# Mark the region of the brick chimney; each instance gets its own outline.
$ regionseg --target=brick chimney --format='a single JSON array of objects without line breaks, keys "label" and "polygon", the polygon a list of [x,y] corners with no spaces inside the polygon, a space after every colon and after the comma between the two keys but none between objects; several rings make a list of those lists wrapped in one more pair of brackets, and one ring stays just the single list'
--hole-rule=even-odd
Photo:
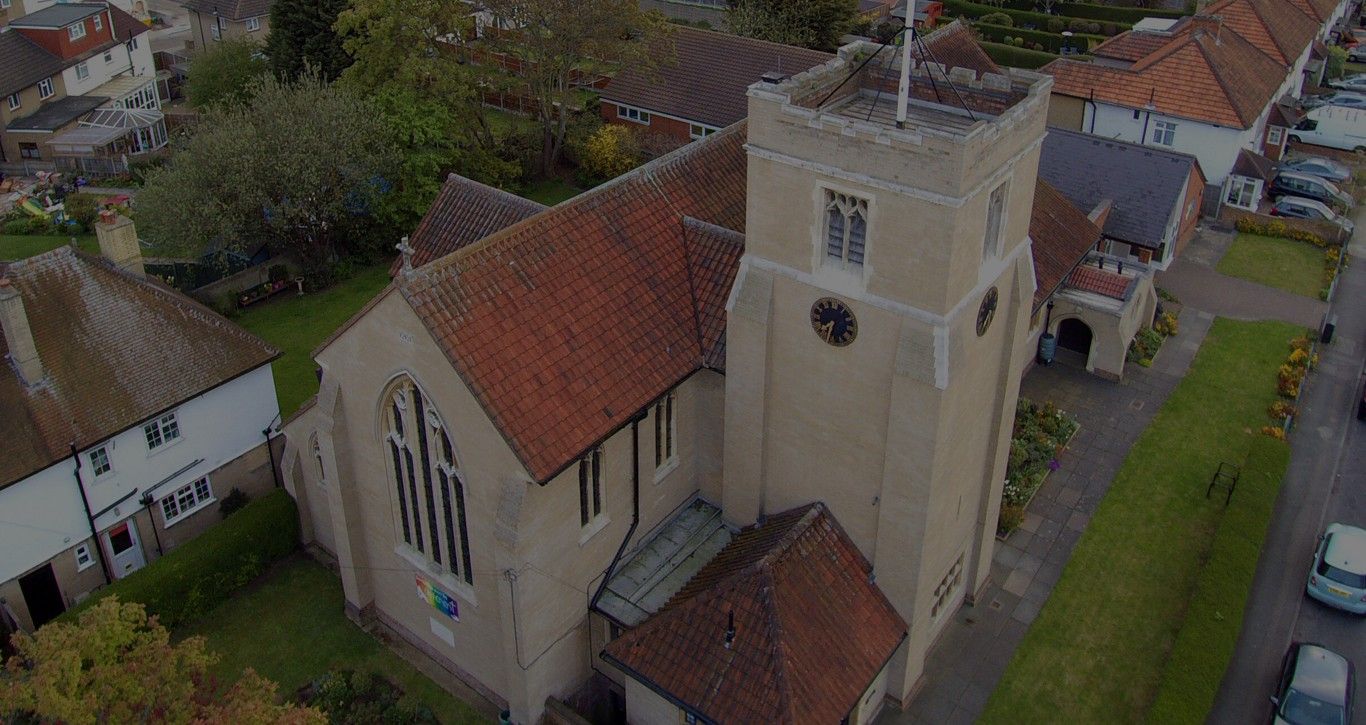
[{"label": "brick chimney", "polygon": [[1216,43],[1219,42],[1222,23],[1221,17],[1217,15],[1204,15],[1198,14],[1191,17],[1192,30],[1195,35],[1206,34],[1213,38]]},{"label": "brick chimney", "polygon": [[134,222],[130,219],[119,215],[111,210],[102,210],[98,221],[94,225],[101,254],[116,264],[119,268],[140,276],[146,275]]},{"label": "brick chimney", "polygon": [[24,306],[21,294],[8,278],[0,277],[0,323],[8,350],[8,357],[12,362],[16,371],[24,384],[29,387],[37,385],[43,378],[43,371]]}]

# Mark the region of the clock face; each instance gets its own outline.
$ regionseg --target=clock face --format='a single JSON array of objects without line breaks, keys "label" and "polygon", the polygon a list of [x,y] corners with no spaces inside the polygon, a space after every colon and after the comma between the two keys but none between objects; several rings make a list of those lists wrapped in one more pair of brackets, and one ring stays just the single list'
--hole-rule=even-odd
[{"label": "clock face", "polygon": [[998,302],[998,292],[997,288],[993,286],[987,292],[981,302],[977,318],[976,329],[978,336],[983,336],[990,326],[995,314]]},{"label": "clock face", "polygon": [[810,316],[813,329],[825,342],[838,347],[846,346],[853,342],[857,334],[857,321],[852,311],[843,301],[827,297],[817,300],[812,306]]}]

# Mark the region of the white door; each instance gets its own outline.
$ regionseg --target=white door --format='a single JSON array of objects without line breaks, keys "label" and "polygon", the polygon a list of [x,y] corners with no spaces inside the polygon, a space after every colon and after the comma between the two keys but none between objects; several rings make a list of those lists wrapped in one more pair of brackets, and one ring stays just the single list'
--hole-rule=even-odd
[{"label": "white door", "polygon": [[130,518],[109,529],[104,536],[112,563],[113,575],[117,578],[121,578],[141,568],[146,563],[135,522]]}]

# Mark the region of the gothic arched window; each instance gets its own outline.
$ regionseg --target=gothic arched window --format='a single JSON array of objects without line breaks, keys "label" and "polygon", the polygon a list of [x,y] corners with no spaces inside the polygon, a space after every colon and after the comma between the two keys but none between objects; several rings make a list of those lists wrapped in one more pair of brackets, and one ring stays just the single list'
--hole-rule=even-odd
[{"label": "gothic arched window", "polygon": [[463,481],[447,429],[431,402],[410,378],[402,377],[392,385],[384,399],[383,437],[399,522],[404,544],[416,550],[435,566],[442,567],[453,576],[472,585],[472,575]]}]

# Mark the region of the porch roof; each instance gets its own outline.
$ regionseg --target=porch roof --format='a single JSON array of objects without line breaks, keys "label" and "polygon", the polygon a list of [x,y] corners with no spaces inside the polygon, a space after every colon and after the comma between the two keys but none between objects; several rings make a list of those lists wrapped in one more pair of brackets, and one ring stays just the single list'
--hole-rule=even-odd
[{"label": "porch roof", "polygon": [[64,155],[93,153],[97,149],[117,140],[127,134],[128,128],[88,126],[83,125],[69,131],[57,135],[47,142],[55,154]]},{"label": "porch roof", "polygon": [[108,97],[95,94],[81,96],[69,96],[45,104],[32,114],[14,120],[5,128],[9,131],[56,131],[82,115],[108,101]]},{"label": "porch roof", "polygon": [[145,76],[121,75],[113,78],[92,91],[94,95],[104,96],[112,100],[117,101],[138,91],[150,84],[155,82],[157,76]]}]

